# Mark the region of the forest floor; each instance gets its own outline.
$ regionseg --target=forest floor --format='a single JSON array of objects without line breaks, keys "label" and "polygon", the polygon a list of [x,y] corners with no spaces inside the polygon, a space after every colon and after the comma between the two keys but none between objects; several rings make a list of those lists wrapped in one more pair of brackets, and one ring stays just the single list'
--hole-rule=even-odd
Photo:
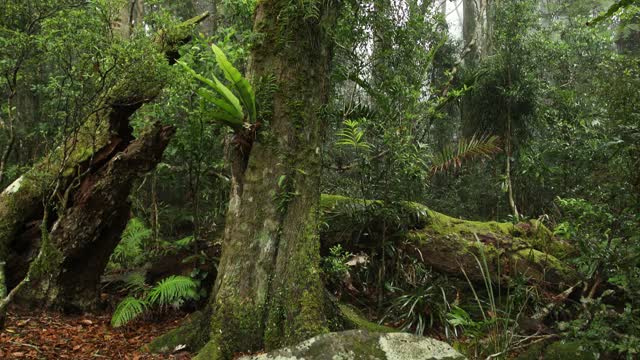
[{"label": "forest floor", "polygon": [[192,355],[182,350],[169,355],[150,354],[140,351],[141,347],[157,337],[178,326],[185,314],[170,314],[157,321],[139,320],[124,328],[113,328],[110,324],[111,314],[97,315],[66,315],[49,312],[29,312],[13,309],[8,314],[4,330],[0,331],[0,359],[113,359],[132,360],[155,359],[189,359]]}]

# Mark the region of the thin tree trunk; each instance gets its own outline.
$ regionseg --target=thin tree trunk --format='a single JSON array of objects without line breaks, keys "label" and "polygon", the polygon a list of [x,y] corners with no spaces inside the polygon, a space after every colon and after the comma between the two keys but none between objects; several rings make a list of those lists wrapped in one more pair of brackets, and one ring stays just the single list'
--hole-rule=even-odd
[{"label": "thin tree trunk", "polygon": [[[512,182],[511,160],[513,152],[512,149],[512,109],[511,100],[509,96],[507,107],[507,122],[505,138],[506,142],[506,161],[505,172],[507,188],[508,200],[511,211],[514,218],[517,221],[520,217],[515,200]],[[510,89],[512,85],[511,64],[509,60],[507,63],[508,69],[508,88]]]}]

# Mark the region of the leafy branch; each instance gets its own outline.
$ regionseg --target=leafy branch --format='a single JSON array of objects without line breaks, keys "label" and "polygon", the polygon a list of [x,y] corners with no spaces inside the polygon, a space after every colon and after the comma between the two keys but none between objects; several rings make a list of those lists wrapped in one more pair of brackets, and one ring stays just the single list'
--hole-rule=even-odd
[{"label": "leafy branch", "polygon": [[363,139],[364,135],[364,130],[360,129],[360,124],[358,120],[350,120],[348,119],[343,122],[344,128],[337,133],[339,139],[335,144],[343,146],[351,147],[357,150],[360,149],[367,151],[372,147]]}]

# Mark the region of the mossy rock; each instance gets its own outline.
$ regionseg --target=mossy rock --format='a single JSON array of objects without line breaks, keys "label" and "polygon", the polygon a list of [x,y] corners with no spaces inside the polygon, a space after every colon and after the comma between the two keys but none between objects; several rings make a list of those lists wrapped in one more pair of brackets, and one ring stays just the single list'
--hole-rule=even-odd
[{"label": "mossy rock", "polygon": [[421,337],[406,333],[378,333],[361,330],[348,331],[325,334],[312,338],[294,346],[259,355],[241,357],[240,360],[297,360],[301,359],[316,360],[429,360],[462,360],[466,358],[446,343],[429,338]]}]

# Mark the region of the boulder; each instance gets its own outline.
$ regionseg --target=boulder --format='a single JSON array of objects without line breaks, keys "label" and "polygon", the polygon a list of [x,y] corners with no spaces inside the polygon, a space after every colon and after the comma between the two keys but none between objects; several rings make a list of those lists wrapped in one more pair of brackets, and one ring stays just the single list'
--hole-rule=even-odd
[{"label": "boulder", "polygon": [[461,360],[467,359],[444,342],[425,337],[421,337],[406,333],[375,333],[362,330],[351,330],[342,332],[337,332],[320,335],[305,341],[297,345],[264,354],[240,357],[240,360],[350,360]]}]

